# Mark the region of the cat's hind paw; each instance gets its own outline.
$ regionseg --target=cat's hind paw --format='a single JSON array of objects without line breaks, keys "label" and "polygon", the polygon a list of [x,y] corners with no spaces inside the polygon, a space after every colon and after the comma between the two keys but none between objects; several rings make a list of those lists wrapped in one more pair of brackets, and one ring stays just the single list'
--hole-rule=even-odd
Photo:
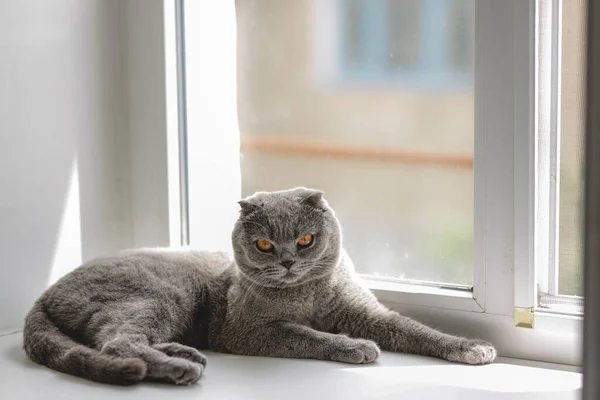
[{"label": "cat's hind paw", "polygon": [[195,363],[201,364],[205,368],[207,364],[207,358],[200,352],[197,349],[177,343],[173,342],[174,343],[162,343],[153,345],[152,347],[164,353],[169,356],[174,357],[186,359]]},{"label": "cat's hind paw", "polygon": [[155,366],[152,372],[152,377],[153,379],[172,383],[178,385],[189,385],[198,381],[201,377],[204,369],[202,365],[182,359],[172,358],[169,362]]}]

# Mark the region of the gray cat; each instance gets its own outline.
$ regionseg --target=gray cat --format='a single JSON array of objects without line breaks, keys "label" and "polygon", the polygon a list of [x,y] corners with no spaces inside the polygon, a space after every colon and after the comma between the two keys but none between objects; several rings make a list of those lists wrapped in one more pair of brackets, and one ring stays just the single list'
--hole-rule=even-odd
[{"label": "gray cat", "polygon": [[371,363],[379,357],[380,349],[437,357],[452,361],[473,364],[491,363],[497,352],[490,343],[443,334],[387,309],[366,289],[362,287],[353,274],[351,262],[343,251],[340,227],[334,213],[319,191],[303,188],[291,190],[256,194],[241,201],[241,212],[232,234],[234,254],[233,260],[224,254],[168,249],[130,251],[116,257],[93,260],[71,272],[47,290],[35,304],[25,320],[24,349],[32,360],[56,370],[100,382],[115,384],[131,384],[145,379],[181,384],[191,384],[201,378],[207,359],[196,349],[211,349],[216,351],[259,356],[321,359],[350,363]]}]

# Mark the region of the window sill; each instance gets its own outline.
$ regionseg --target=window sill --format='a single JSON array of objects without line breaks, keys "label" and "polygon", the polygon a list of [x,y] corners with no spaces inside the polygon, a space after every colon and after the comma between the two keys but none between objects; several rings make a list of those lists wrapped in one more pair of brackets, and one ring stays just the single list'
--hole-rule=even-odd
[{"label": "window sill", "polygon": [[364,276],[360,278],[365,286],[369,288],[381,302],[403,304],[475,312],[481,312],[484,310],[474,297],[472,291],[454,289],[431,286],[418,285],[374,279]]},{"label": "window sill", "polygon": [[510,359],[499,359],[495,364],[484,366],[470,366],[455,364],[431,358],[389,353],[384,353],[376,363],[369,365],[354,365],[311,360],[297,360],[249,357],[209,353],[209,366],[199,383],[186,387],[174,387],[170,385],[145,383],[129,388],[123,388],[98,384],[56,372],[28,361],[22,349],[20,333],[0,338],[0,369],[3,379],[2,390],[11,398],[38,399],[42,389],[45,400],[71,398],[148,400],[172,397],[176,391],[179,398],[278,399],[366,399],[370,398],[385,399],[436,399],[459,398],[464,400],[493,398],[498,399],[578,399],[581,393],[582,375],[574,368]]},{"label": "window sill", "polygon": [[583,315],[567,315],[551,312],[547,312],[539,310],[534,311],[534,329],[549,331],[570,335],[576,335],[582,338],[583,332]]}]

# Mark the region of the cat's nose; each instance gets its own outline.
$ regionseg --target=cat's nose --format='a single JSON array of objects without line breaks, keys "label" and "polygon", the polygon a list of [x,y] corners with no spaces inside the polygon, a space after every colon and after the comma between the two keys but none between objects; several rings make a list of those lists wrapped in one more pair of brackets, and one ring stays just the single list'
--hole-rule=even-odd
[{"label": "cat's nose", "polygon": [[283,266],[283,267],[289,270],[295,263],[295,260],[284,260],[279,263]]}]

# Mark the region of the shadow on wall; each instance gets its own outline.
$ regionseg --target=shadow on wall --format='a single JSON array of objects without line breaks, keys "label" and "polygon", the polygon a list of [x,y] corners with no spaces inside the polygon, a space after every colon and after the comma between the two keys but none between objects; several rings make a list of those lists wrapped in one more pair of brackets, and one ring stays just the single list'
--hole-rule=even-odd
[{"label": "shadow on wall", "polygon": [[118,26],[122,7],[118,0],[96,0],[92,1],[64,0],[49,2],[22,0],[0,4],[0,168],[0,333],[21,329],[24,315],[49,283],[78,265],[80,261],[131,246],[131,222],[129,218],[129,175],[121,172],[127,169],[128,155],[127,123],[123,110],[122,68],[119,61],[120,45]]}]

